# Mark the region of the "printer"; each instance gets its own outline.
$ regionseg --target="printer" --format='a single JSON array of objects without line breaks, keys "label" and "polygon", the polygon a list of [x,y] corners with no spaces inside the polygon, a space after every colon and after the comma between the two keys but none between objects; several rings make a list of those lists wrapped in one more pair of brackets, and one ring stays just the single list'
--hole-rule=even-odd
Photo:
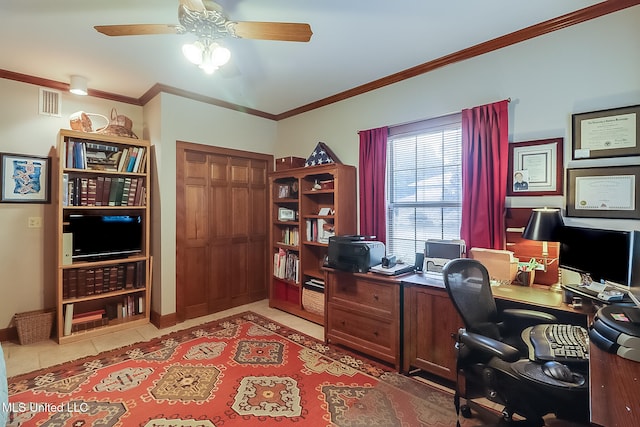
[{"label": "printer", "polygon": [[343,236],[333,236],[329,237],[328,253],[328,259],[327,264],[329,267],[344,271],[364,273],[368,272],[371,267],[382,263],[382,259],[385,255],[385,244],[379,241],[367,240],[367,237],[358,235],[347,235]]}]

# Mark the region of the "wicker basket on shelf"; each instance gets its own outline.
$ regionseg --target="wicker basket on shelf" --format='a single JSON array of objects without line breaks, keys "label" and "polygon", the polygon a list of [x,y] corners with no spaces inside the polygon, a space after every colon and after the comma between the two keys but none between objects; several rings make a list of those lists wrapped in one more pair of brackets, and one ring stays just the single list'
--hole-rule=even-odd
[{"label": "wicker basket on shelf", "polygon": [[16,325],[19,341],[21,345],[29,344],[49,339],[51,335],[55,311],[51,310],[36,310],[31,312],[18,313],[14,315],[14,320]]},{"label": "wicker basket on shelf", "polygon": [[304,309],[309,312],[319,315],[324,315],[324,293],[304,287],[302,291],[302,304]]}]

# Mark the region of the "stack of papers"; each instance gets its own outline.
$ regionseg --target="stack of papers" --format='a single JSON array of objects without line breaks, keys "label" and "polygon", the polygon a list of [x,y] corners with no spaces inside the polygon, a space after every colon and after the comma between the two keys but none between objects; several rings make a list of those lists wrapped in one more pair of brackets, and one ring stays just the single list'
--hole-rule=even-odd
[{"label": "stack of papers", "polygon": [[387,275],[397,275],[415,271],[414,270],[414,266],[405,264],[396,264],[395,266],[387,268],[382,267],[382,263],[372,267],[370,269],[371,272]]}]

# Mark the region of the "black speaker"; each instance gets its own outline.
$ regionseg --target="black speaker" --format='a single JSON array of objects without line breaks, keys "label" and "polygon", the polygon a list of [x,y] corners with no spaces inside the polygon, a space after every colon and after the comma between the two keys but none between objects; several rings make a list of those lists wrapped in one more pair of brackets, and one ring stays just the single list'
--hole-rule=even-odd
[{"label": "black speaker", "polygon": [[414,267],[416,272],[421,272],[423,271],[424,259],[424,253],[420,252],[417,252],[416,254]]}]

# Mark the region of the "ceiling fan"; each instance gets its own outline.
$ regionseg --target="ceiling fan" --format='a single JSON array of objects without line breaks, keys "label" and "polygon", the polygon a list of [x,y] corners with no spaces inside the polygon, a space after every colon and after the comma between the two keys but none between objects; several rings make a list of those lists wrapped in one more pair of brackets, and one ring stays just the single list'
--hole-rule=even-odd
[{"label": "ceiling fan", "polygon": [[312,32],[309,24],[303,23],[236,21],[229,20],[221,6],[210,0],[179,0],[178,15],[179,24],[139,24],[94,26],[97,31],[108,36],[154,35],[159,34],[194,34],[199,39],[194,43],[183,46],[183,52],[189,60],[202,68],[205,72],[210,73],[228,61],[230,54],[228,50],[217,43],[218,40],[229,36],[237,38],[302,42],[309,42]]}]

